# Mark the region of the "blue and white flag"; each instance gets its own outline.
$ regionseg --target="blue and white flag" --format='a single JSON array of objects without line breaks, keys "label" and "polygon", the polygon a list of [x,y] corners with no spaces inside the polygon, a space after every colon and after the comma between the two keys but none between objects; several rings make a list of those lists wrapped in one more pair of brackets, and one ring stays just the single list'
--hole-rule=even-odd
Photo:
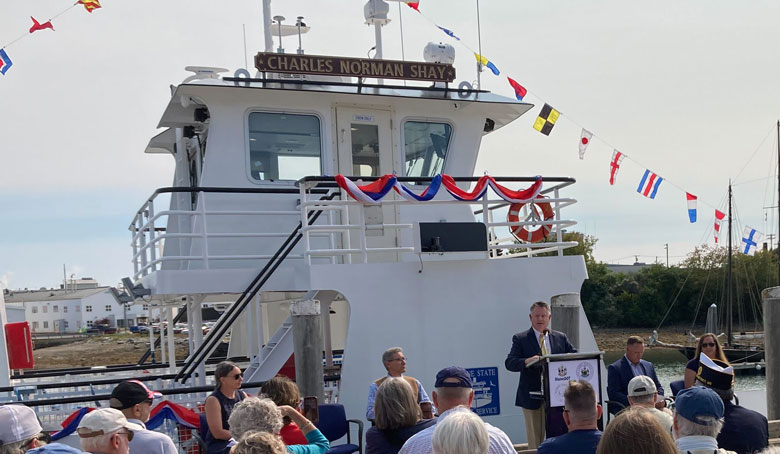
[{"label": "blue and white flag", "polygon": [[750,255],[754,255],[758,244],[762,240],[763,234],[750,226],[746,226],[743,232],[742,240],[741,245],[742,245],[741,250],[744,254]]},{"label": "blue and white flag", "polygon": [[645,172],[641,180],[637,189],[637,192],[650,199],[654,199],[656,195],[663,178],[652,172],[648,168]]}]

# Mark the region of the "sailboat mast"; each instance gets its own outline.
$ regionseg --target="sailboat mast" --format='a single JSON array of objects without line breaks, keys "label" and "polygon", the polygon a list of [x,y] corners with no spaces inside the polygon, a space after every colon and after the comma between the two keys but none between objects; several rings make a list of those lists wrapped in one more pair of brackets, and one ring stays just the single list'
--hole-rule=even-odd
[{"label": "sailboat mast", "polygon": [[728,195],[728,259],[727,264],[728,268],[727,273],[727,339],[726,345],[731,347],[732,335],[732,191],[731,180],[729,180]]},{"label": "sailboat mast", "polygon": [[778,241],[777,245],[778,263],[778,285],[780,285],[780,120],[778,120],[777,125],[777,132],[778,160],[778,201],[777,205],[778,211]]}]

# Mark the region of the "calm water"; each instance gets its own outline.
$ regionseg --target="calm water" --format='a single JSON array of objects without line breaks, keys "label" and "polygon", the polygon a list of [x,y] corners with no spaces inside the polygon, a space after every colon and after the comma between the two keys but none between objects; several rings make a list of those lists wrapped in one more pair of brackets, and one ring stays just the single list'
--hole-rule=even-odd
[{"label": "calm water", "polygon": [[[684,371],[687,359],[683,354],[671,349],[653,348],[646,350],[643,359],[647,360],[653,363],[660,381],[667,393],[670,391],[669,383],[683,378]],[[751,375],[741,374],[736,377],[735,391],[744,391],[765,390],[766,386],[766,378],[764,374],[759,374]],[[604,359],[606,366],[623,356],[624,352],[606,352]]]}]

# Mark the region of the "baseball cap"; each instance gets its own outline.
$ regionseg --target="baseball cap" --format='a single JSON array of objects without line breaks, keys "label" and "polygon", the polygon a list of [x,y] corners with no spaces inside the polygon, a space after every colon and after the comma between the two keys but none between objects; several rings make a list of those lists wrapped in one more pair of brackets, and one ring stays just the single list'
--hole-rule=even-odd
[{"label": "baseball cap", "polygon": [[31,408],[23,405],[4,405],[0,407],[0,445],[19,442],[30,439],[39,434],[42,430],[35,413]]},{"label": "baseball cap", "polygon": [[651,378],[645,375],[638,375],[631,379],[628,385],[628,396],[632,397],[641,396],[652,394],[657,391],[655,384]]},{"label": "baseball cap", "polygon": [[126,380],[117,385],[112,392],[110,402],[111,408],[123,410],[145,401],[149,401],[162,396],[159,392],[155,392],[150,390],[141,382],[137,380]]},{"label": "baseball cap", "polygon": [[675,400],[675,411],[685,418],[698,424],[705,424],[705,422],[697,418],[702,416],[708,416],[717,419],[723,418],[724,414],[724,405],[722,399],[711,389],[699,386],[681,390],[678,394]]},{"label": "baseball cap", "polygon": [[79,436],[83,438],[89,438],[111,433],[121,429],[125,428],[131,431],[138,431],[143,430],[142,426],[137,424],[128,422],[124,415],[118,409],[108,408],[102,408],[89,412],[84,416],[79,424],[77,431]]},{"label": "baseball cap", "polygon": [[[453,366],[442,369],[437,373],[434,388],[445,387],[457,387],[472,388],[472,383],[470,375],[464,368],[456,366]],[[444,381],[447,379],[457,379],[457,381]]]}]

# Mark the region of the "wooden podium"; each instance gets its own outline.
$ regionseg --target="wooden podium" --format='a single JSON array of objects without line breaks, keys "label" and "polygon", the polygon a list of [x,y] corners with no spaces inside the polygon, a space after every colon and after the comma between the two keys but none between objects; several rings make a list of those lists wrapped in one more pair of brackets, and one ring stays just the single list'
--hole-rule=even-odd
[{"label": "wooden podium", "polygon": [[595,390],[597,403],[603,405],[603,398],[601,394],[602,382],[601,365],[604,352],[594,352],[590,353],[578,353],[542,355],[536,365],[542,368],[542,389],[538,396],[543,400],[546,418],[546,438],[562,435],[568,431],[563,419],[564,399],[564,392],[570,381],[585,380],[589,382]]}]

